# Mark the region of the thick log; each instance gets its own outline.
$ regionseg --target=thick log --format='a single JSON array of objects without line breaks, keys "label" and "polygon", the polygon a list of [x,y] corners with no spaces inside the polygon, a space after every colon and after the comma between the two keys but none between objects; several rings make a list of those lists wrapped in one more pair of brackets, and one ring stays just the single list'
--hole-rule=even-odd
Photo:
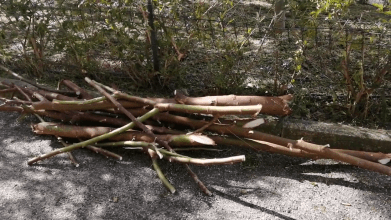
[{"label": "thick log", "polygon": [[[91,104],[75,105],[69,104],[65,104],[67,105],[57,103],[49,102],[44,102],[44,101],[33,103],[32,106],[35,110],[39,110],[42,109],[46,110],[65,111],[81,111],[96,110],[111,109],[115,108],[115,105],[109,101],[105,100],[107,101],[103,101]],[[126,101],[118,101],[126,108],[136,108],[143,107],[143,104],[139,103],[132,102]]]},{"label": "thick log", "polygon": [[289,115],[292,111],[287,104],[293,97],[292,95],[288,95],[276,97],[256,96],[238,96],[234,95],[220,96],[192,97],[183,97],[174,99],[152,98],[145,99],[141,98],[133,97],[123,93],[117,93],[122,98],[151,105],[154,103],[159,103],[172,104],[176,103],[190,105],[213,106],[236,106],[259,105],[263,106],[260,113],[264,114],[275,115]]},{"label": "thick log", "polygon": [[[50,101],[55,100],[53,99],[62,100],[66,100],[68,101],[77,100],[76,98],[67,96],[53,92],[46,91],[42,90],[33,90],[31,91],[36,92],[40,94]],[[30,89],[23,88],[23,91],[29,90]]]},{"label": "thick log", "polygon": [[175,104],[159,103],[154,106],[154,107],[159,109],[159,111],[171,111],[187,113],[192,113],[220,115],[253,115],[253,118],[254,117],[259,114],[259,113],[263,107],[262,105],[240,106],[209,106],[191,105]]},{"label": "thick log", "polygon": [[302,140],[298,140],[294,145],[292,143],[292,147],[293,147],[307,151],[312,153],[319,154],[327,158],[328,158],[344,162],[366,169],[381,173],[387,175],[391,176],[391,168],[378,163],[371,162],[364,159],[359,158],[343,153],[334,151],[334,150],[329,148],[325,146],[321,146],[309,143]]},{"label": "thick log", "polygon": [[[69,125],[65,125],[57,123],[49,122],[44,122],[32,125],[33,132],[39,134],[50,135],[54,135],[62,137],[88,139],[96,137],[111,132],[115,130],[115,128],[105,127],[79,126]],[[163,135],[155,135],[160,139],[176,146],[191,146],[214,145],[213,139],[200,135],[176,135],[167,134]],[[137,131],[128,131],[109,138],[110,140],[121,141],[134,140],[147,142],[151,143],[156,141],[155,137],[153,137],[145,133]]]},{"label": "thick log", "polygon": [[[122,133],[134,127],[135,123],[132,122],[122,127],[116,129],[110,132],[85,141],[70,145],[71,146],[61,148],[39,156],[31,159],[28,161],[28,165],[31,165],[37,162],[51,157],[62,153],[71,151],[98,142],[109,138],[117,135],[118,134]],[[139,118],[138,117],[139,121],[144,121],[151,117],[159,112],[157,109],[153,109]]]}]

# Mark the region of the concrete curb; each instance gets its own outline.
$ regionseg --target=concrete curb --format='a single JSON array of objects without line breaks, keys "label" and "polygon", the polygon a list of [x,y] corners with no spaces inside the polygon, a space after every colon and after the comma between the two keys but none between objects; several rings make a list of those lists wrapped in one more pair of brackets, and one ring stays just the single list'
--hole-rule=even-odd
[{"label": "concrete curb", "polygon": [[268,133],[291,139],[299,139],[301,138],[312,143],[323,145],[329,144],[331,148],[336,148],[358,150],[387,153],[391,153],[391,130],[374,129],[370,129],[345,125],[312,121],[292,119],[282,119],[280,122],[273,121],[266,125],[257,128],[257,130]]}]

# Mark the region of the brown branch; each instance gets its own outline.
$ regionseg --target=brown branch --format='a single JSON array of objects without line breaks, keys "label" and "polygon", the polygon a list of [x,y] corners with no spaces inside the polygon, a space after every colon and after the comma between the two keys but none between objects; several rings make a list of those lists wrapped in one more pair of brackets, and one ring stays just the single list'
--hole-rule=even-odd
[{"label": "brown branch", "polygon": [[332,159],[348,163],[365,169],[370,170],[391,176],[391,168],[387,166],[380,164],[372,162],[359,158],[339,152],[337,152],[325,146],[322,146],[309,143],[302,140],[299,140],[295,142],[297,143],[291,144],[292,147],[300,149],[317,154]]},{"label": "brown branch", "polygon": [[0,100],[4,102],[5,104],[12,105],[31,105],[33,102],[21,100],[19,98],[15,97],[14,98],[13,96],[14,100],[10,100],[5,98],[0,97]]},{"label": "brown branch", "polygon": [[[74,138],[93,138],[111,132],[115,130],[114,128],[104,127],[82,126],[67,125],[51,122],[44,122],[40,123],[31,125],[33,130],[36,134],[47,135],[55,135],[63,137]],[[190,146],[209,145],[213,145],[215,144],[213,140],[206,136],[200,135],[172,135],[168,134],[151,136],[145,133],[137,131],[127,131],[110,138],[108,139],[119,141],[135,140],[149,142],[155,142],[156,138],[165,142],[171,143],[176,146]]]},{"label": "brown branch", "polygon": [[360,151],[341,149],[332,149],[333,151],[346,154],[353,156],[370,161],[375,162],[380,162],[380,161],[388,158],[391,159],[391,154],[386,154],[378,152],[372,152]]},{"label": "brown branch", "polygon": [[164,155],[164,158],[168,159],[170,162],[174,162],[187,164],[191,164],[203,166],[216,165],[221,165],[232,164],[242,162],[246,161],[245,160],[245,156],[243,155],[230,157],[224,158],[206,159],[190,158],[184,157],[168,156]]},{"label": "brown branch", "polygon": [[177,59],[178,61],[182,61],[186,56],[186,54],[185,53],[181,53],[175,42],[174,37],[171,36],[171,40],[170,38],[173,48],[174,46],[174,49],[176,52],[178,56]]},{"label": "brown branch", "polygon": [[14,112],[18,112],[22,113],[23,112],[23,108],[19,106],[10,106],[7,104],[2,104],[4,105],[0,105],[0,111]]},{"label": "brown branch", "polygon": [[2,69],[6,72],[19,79],[20,80],[25,82],[35,87],[46,91],[58,93],[65,95],[74,96],[76,96],[75,92],[59,90],[55,90],[43,87],[43,86],[38,85],[35,83],[31,81],[26,79],[14,72],[10,70],[2,65],[0,65],[0,69]]},{"label": "brown branch", "polygon": [[36,89],[35,91],[27,89],[23,91],[25,92],[32,97],[37,99],[42,102],[48,102],[48,100],[42,95],[36,92]]},{"label": "brown branch", "polygon": [[76,84],[69,80],[61,80],[59,83],[58,87],[63,84],[64,85],[72,90],[82,99],[91,99],[94,97],[91,95],[85,90],[80,87]]},{"label": "brown branch", "polygon": [[8,88],[6,89],[0,90],[0,94],[2,94],[3,95],[4,94],[13,93],[18,90],[15,88]]},{"label": "brown branch", "polygon": [[90,145],[87,145],[85,148],[95,152],[103,155],[107,157],[111,157],[118,160],[122,160],[122,156],[119,155],[104,149]]},{"label": "brown branch", "polygon": [[[71,163],[75,165],[75,167],[79,167],[79,164],[76,159],[72,153],[73,152],[67,152],[68,157],[71,162]],[[68,144],[63,141],[61,137],[56,136],[57,140],[65,147],[69,146]]]},{"label": "brown branch", "polygon": [[[79,105],[75,104],[62,104],[51,102],[40,102],[34,103],[33,102],[32,107],[37,110],[42,109],[46,110],[65,111],[82,111],[95,110],[99,110],[112,109],[116,107],[112,102],[106,100],[106,101],[97,102],[97,103]],[[132,108],[143,107],[143,105],[139,103],[137,103],[126,101],[119,101],[121,105],[125,107],[126,108]]]},{"label": "brown branch", "polygon": [[[134,124],[133,122],[128,124],[103,135],[98,136],[88,140],[71,145],[70,146],[54,150],[54,151],[47,153],[31,159],[28,162],[29,165],[33,164],[37,162],[51,157],[62,153],[71,151],[100,141],[107,139],[124,132],[134,127],[135,123]],[[140,121],[144,121],[154,115],[158,113],[158,109],[153,109],[139,118]]]},{"label": "brown branch", "polygon": [[149,151],[147,151],[151,158],[153,163],[153,166],[159,178],[162,182],[165,187],[172,193],[175,193],[176,190],[175,189],[166,178],[160,168],[157,161],[157,152],[150,149],[147,150]]},{"label": "brown branch", "polygon": [[213,195],[203,183],[194,172],[193,172],[188,164],[185,164],[185,166],[191,176],[197,184],[206,195],[211,196]]},{"label": "brown branch", "polygon": [[[290,94],[282,96],[273,97],[263,96],[246,96],[228,95],[216,96],[194,97],[188,97],[184,94],[182,92],[176,91],[174,100],[175,98],[176,103],[191,105],[219,106],[232,106],[255,105],[268,105],[274,103],[282,106],[293,99],[293,96]],[[168,102],[170,99],[166,100],[161,100],[161,102],[167,103],[171,103],[173,102]]]},{"label": "brown branch", "polygon": [[261,110],[263,107],[262,105],[242,106],[207,106],[193,105],[175,104],[159,103],[154,106],[154,107],[159,109],[159,111],[171,111],[187,113],[198,113],[218,115],[253,115],[253,118],[254,117],[259,114]]},{"label": "brown branch", "polygon": [[53,92],[46,91],[42,90],[36,90],[36,92],[42,95],[47,99],[51,101],[55,99],[60,100],[65,100],[69,101],[78,100],[75,98],[71,97],[60,94]]},{"label": "brown branch", "polygon": [[[142,103],[146,105],[154,106],[156,104],[160,102],[155,100],[157,99],[149,98],[144,98],[133,96],[131,96],[127,94],[117,91],[113,94],[118,95],[119,98],[121,98],[134,102]],[[171,100],[161,99],[159,100],[162,102],[169,101]],[[172,102],[170,103],[176,103],[174,102],[176,101]],[[173,101],[172,99],[171,101]]]},{"label": "brown branch", "polygon": [[179,98],[177,93],[176,99],[152,98],[142,98],[126,95],[128,94],[120,93],[115,93],[121,98],[136,102],[138,102],[153,106],[158,103],[173,104],[177,103],[189,105],[214,106],[238,106],[259,105],[263,105],[260,113],[264,114],[275,115],[287,115],[292,112],[287,103],[294,97],[291,95],[287,95],[275,97],[257,96],[238,96],[234,95],[220,96],[192,97],[187,97],[182,94]]},{"label": "brown branch", "polygon": [[209,123],[200,128],[192,132],[188,133],[189,136],[189,134],[200,133],[208,127],[217,121],[220,116],[219,115],[215,115],[213,119],[212,120],[208,122]]},{"label": "brown branch", "polygon": [[[295,148],[297,141],[275,136],[273,135],[267,134],[257,131],[251,129],[239,127],[231,125],[222,125],[214,124],[206,128],[209,130],[216,132],[220,134],[232,134],[236,136],[243,137],[251,139],[270,143],[286,147],[289,145]],[[157,120],[164,121],[168,121],[174,123],[185,125],[197,128],[204,126],[207,122],[195,120],[180,116],[176,116],[165,113],[166,114],[160,114],[153,116]],[[391,170],[391,169],[385,166],[381,166],[387,170]],[[385,173],[382,171],[378,170],[377,172]],[[324,157],[324,154],[319,156]],[[318,145],[314,146],[323,147]],[[312,151],[308,153],[313,153]]]},{"label": "brown branch", "polygon": [[27,101],[32,102],[32,100],[29,95],[28,95],[19,87],[15,85],[14,86],[21,95],[25,97]]}]

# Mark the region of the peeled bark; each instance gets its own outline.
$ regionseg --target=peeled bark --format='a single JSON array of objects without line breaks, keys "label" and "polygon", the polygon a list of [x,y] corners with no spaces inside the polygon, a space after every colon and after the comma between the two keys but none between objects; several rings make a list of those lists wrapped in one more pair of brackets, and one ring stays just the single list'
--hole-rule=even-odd
[{"label": "peeled bark", "polygon": [[370,170],[381,173],[391,176],[391,168],[387,166],[380,164],[372,162],[343,153],[334,151],[334,150],[329,148],[325,146],[322,146],[309,143],[302,140],[298,140],[294,145],[292,143],[292,147],[293,147],[324,156],[324,157],[344,162],[369,170]]},{"label": "peeled bark", "polygon": [[261,96],[244,96],[230,95],[216,96],[194,97],[188,97],[182,94],[178,93],[175,98],[176,102],[181,104],[194,105],[217,106],[232,106],[255,105],[265,105],[276,104],[281,106],[279,107],[288,107],[287,103],[293,99],[293,95],[287,95],[275,97]]},{"label": "peeled bark", "polygon": [[263,107],[262,105],[242,106],[207,106],[193,105],[173,104],[160,103],[153,106],[161,111],[171,111],[187,113],[197,113],[219,115],[253,115],[253,118],[254,117],[259,114],[259,113]]},{"label": "peeled bark", "polygon": [[360,158],[370,161],[374,162],[378,162],[384,164],[384,163],[380,162],[389,159],[391,159],[391,152],[390,154],[386,154],[378,152],[371,152],[359,151],[340,149],[332,149],[337,152],[346,154]]},{"label": "peeled bark", "polygon": [[[327,157],[309,152],[294,148],[290,148],[276,144],[264,141],[243,139],[238,139],[227,137],[196,135],[170,135],[166,134],[164,135],[156,135],[161,139],[170,143],[170,145],[178,147],[191,146],[197,146],[212,145],[216,144],[221,145],[231,145],[249,148],[258,151],[264,151],[282,154],[290,156],[316,159],[323,158],[327,158]],[[95,137],[112,131],[115,128],[101,127],[93,127],[65,125],[54,123],[46,122],[33,125],[34,132],[39,134],[56,135],[63,137],[76,138],[81,138],[86,139]],[[384,159],[391,158],[391,154],[387,154],[339,149],[331,149],[338,153],[343,153],[370,161],[377,162]],[[152,143],[155,139],[143,133],[138,131],[128,131],[111,138],[109,140],[121,141],[134,140]],[[115,142],[117,143],[102,144],[99,146],[107,146],[126,145],[125,142]]]},{"label": "peeled bark", "polygon": [[[350,162],[354,165],[358,166],[362,168],[371,170],[382,173],[387,175],[391,175],[391,168],[380,164],[373,165],[372,162],[342,153],[339,153],[336,151],[331,150],[332,153],[326,154],[319,152],[307,151],[309,150],[298,147],[298,141],[267,134],[257,131],[250,129],[239,127],[232,125],[221,125],[215,124],[207,127],[208,130],[214,131],[220,134],[231,134],[237,136],[243,137],[256,140],[270,143],[290,148],[296,148],[328,158],[332,159],[341,160],[347,155]],[[155,116],[155,119],[163,121],[168,121],[198,128],[203,126],[209,122],[195,120],[184,117],[167,114],[159,114]],[[311,146],[324,147],[316,144],[311,144]],[[362,165],[362,161],[365,161],[369,163],[369,165],[366,164]],[[329,155],[334,155],[334,158],[330,158]],[[335,154],[340,154],[340,156],[336,157]],[[358,160],[361,162],[357,162]]]},{"label": "peeled bark", "polygon": [[275,97],[259,96],[238,96],[234,95],[218,96],[194,97],[187,97],[183,95],[179,96],[177,95],[175,99],[153,98],[141,98],[132,96],[122,93],[117,93],[121,98],[136,102],[139,102],[150,105],[166,103],[164,104],[172,104],[176,103],[188,105],[213,106],[237,106],[260,105],[262,106],[260,113],[264,114],[275,115],[289,115],[292,111],[289,107],[287,103],[292,100],[293,96],[291,95],[287,95]]},{"label": "peeled bark", "polygon": [[[47,99],[51,101],[54,99],[61,100],[65,100],[69,101],[76,100],[78,99],[71,97],[56,93],[52,92],[50,92],[42,90],[32,90],[30,91],[36,92],[40,94],[46,98]],[[25,91],[29,89],[23,89]]]},{"label": "peeled bark", "polygon": [[245,161],[245,157],[244,155],[231,157],[225,158],[208,159],[188,158],[182,157],[168,156],[164,155],[164,158],[166,158],[170,161],[179,163],[192,164],[204,166],[213,165],[219,165],[232,164]]}]

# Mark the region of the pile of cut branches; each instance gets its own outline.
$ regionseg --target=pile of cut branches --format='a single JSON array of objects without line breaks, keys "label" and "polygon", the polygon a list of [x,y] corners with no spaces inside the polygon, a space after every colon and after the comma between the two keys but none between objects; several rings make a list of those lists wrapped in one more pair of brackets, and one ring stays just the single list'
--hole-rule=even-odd
[{"label": "pile of cut branches", "polygon": [[[315,159],[324,158],[345,162],[366,169],[378,172],[387,175],[391,175],[391,168],[383,164],[390,162],[391,154],[335,149],[325,146],[309,143],[303,140],[292,140],[260,132],[254,129],[264,123],[264,119],[255,117],[260,113],[264,114],[284,116],[291,113],[288,103],[293,97],[289,95],[274,97],[228,95],[224,96],[190,97],[178,91],[173,99],[157,98],[144,98],[130,95],[85,77],[86,82],[100,93],[100,97],[94,97],[88,92],[69,80],[62,80],[57,89],[49,89],[38,85],[25,79],[12,71],[0,65],[1,69],[23,81],[33,85],[36,89],[27,88],[4,82],[1,83],[0,98],[3,103],[0,107],[0,111],[14,111],[23,114],[32,114],[39,118],[41,122],[32,126],[34,132],[39,134],[56,136],[64,146],[29,160],[30,165],[62,153],[67,153],[73,163],[78,165],[71,152],[79,148],[85,148],[116,159],[121,160],[121,156],[108,150],[107,147],[118,146],[143,150],[152,160],[153,166],[162,182],[174,194],[175,189],[164,176],[159,167],[158,160],[165,159],[171,162],[182,163],[199,186],[207,195],[212,194],[191,169],[189,164],[207,165],[231,164],[245,161],[245,155],[215,159],[194,158],[176,152],[185,147],[204,149],[211,149],[204,146],[223,145],[230,145],[250,148],[256,151],[264,151],[283,154],[291,156]],[[173,129],[167,124],[175,124],[193,130],[185,132],[183,128],[179,130]],[[76,143],[69,145],[62,141],[62,137],[77,139]],[[226,115],[249,115],[251,118],[227,118]],[[46,122],[43,118],[50,118],[50,122]],[[62,86],[67,90],[59,90]]]}]

